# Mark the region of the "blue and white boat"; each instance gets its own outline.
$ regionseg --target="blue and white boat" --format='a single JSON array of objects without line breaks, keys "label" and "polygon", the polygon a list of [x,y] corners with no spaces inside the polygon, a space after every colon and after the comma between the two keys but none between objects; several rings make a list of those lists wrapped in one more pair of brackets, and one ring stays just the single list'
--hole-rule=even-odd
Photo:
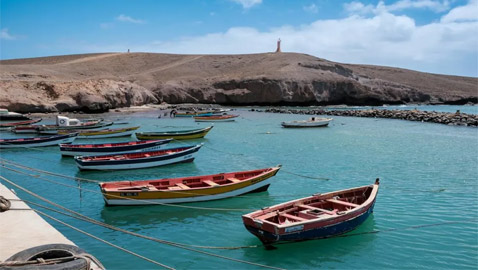
[{"label": "blue and white boat", "polygon": [[135,141],[116,143],[90,144],[60,144],[60,151],[63,156],[89,156],[106,155],[126,153],[131,153],[145,151],[150,151],[155,150],[160,148],[160,146],[168,143],[172,141],[172,139],[167,139],[163,140],[157,140]]},{"label": "blue and white boat", "polygon": [[153,167],[177,163],[190,162],[194,160],[196,154],[202,146],[202,144],[194,146],[188,146],[176,148],[171,148],[153,151],[149,151],[134,153],[127,153],[116,155],[88,156],[75,156],[75,162],[80,170],[116,170],[133,169]]}]

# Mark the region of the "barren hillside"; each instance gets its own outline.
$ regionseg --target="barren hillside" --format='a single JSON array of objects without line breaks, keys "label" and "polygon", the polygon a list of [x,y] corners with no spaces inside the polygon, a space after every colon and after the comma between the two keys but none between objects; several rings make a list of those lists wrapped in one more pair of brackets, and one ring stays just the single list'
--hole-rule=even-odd
[{"label": "barren hillside", "polygon": [[289,53],[273,53],[238,55],[186,55],[139,53],[104,53],[96,54],[72,55],[0,61],[0,106],[14,111],[27,112],[68,111],[81,110],[91,112],[101,112],[112,108],[149,103],[216,103],[234,105],[257,104],[298,105],[327,104],[371,105],[412,103],[438,103],[461,104],[469,102],[478,103],[478,78],[438,75],[388,67],[341,64],[303,54]]}]

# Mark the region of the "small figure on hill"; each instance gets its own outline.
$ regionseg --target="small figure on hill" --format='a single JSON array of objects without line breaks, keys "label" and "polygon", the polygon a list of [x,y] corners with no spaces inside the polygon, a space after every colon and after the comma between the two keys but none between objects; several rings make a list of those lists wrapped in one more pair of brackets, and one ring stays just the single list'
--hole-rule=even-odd
[{"label": "small figure on hill", "polygon": [[128,48],[127,53],[130,53],[130,49],[129,50]]}]

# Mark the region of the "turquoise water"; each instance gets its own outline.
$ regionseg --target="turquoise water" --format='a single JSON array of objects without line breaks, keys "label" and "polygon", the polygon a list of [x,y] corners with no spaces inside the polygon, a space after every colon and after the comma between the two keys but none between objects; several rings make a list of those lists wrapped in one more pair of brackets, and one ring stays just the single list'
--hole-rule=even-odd
[{"label": "turquoise water", "polygon": [[[71,158],[62,158],[55,147],[48,147],[41,150],[2,150],[1,157],[33,167],[68,175],[104,181],[148,179],[197,175],[261,168],[282,164],[284,168],[278,173],[268,191],[237,198],[185,205],[212,208],[245,209],[253,210],[312,194],[371,184],[377,176],[381,178],[381,185],[374,213],[365,223],[352,233],[379,230],[383,232],[281,245],[275,250],[256,248],[233,250],[204,250],[224,256],[287,269],[316,269],[320,268],[349,269],[419,268],[428,269],[476,269],[478,265],[478,129],[386,119],[335,117],[329,127],[316,129],[282,129],[280,121],[304,119],[308,116],[260,113],[240,109],[234,112],[240,114],[239,120],[231,123],[216,123],[214,129],[203,139],[186,142],[190,144],[205,143],[193,163],[146,169],[111,172],[79,172]],[[96,193],[79,190],[1,169],[1,175],[48,199],[95,219],[138,233],[180,243],[208,246],[247,246],[261,243],[243,227],[241,215],[249,211],[187,209],[165,206],[105,207],[96,184],[43,175],[47,179],[96,191]],[[204,255],[123,234],[47,211],[54,217],[120,246],[157,261],[178,269],[254,269],[258,267]],[[75,243],[101,260],[108,269],[158,269],[155,265],[113,248],[48,219],[48,221]],[[156,111],[127,114],[111,113],[102,116],[111,119],[125,118],[145,131],[207,127],[207,123],[196,124],[192,119],[157,119]],[[17,189],[19,197],[36,202],[40,201]],[[450,106],[450,111],[456,111],[456,106]],[[290,173],[307,176],[312,178],[301,177]],[[427,227],[411,226],[432,225]]]}]

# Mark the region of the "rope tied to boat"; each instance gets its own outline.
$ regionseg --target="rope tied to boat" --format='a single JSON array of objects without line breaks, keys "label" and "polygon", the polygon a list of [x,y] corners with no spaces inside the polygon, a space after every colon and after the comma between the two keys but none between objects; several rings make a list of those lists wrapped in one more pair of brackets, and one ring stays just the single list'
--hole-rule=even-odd
[{"label": "rope tied to boat", "polygon": [[11,206],[11,204],[10,200],[9,200],[2,196],[0,196],[0,212],[4,212],[9,210]]}]

